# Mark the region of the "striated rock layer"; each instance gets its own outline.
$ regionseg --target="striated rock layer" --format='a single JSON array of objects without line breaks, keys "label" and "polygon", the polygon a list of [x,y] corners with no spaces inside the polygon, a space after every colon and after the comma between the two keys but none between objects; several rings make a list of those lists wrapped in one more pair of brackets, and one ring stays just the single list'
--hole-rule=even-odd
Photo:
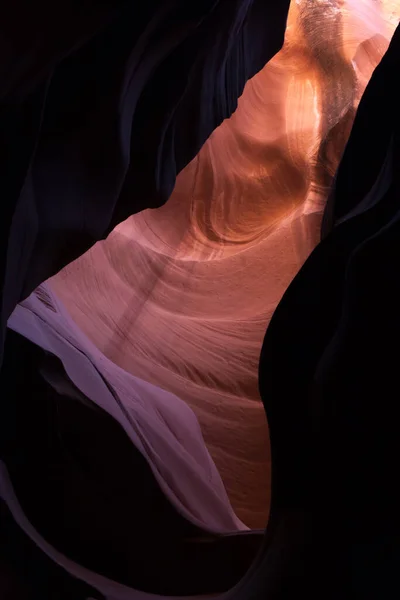
[{"label": "striated rock layer", "polygon": [[52,279],[51,284],[78,325],[107,357],[131,374],[173,393],[188,403],[198,417],[206,444],[219,470],[236,514],[250,527],[265,527],[270,499],[270,456],[266,416],[258,394],[257,369],[262,339],[272,314],[288,285],[318,241],[322,213],[332,179],[349,135],[359,100],[372,73],[388,46],[400,9],[399,2],[299,0],[291,4],[284,47],[246,86],[235,113],[213,133],[196,157],[179,175],[172,195],[164,207],[143,211],[120,224],[108,237]]}]

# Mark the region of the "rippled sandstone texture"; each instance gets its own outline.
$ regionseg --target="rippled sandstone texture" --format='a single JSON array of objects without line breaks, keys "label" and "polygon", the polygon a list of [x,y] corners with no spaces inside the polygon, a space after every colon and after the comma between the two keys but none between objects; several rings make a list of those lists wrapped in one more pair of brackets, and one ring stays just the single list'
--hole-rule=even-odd
[{"label": "rippled sandstone texture", "polygon": [[350,132],[357,105],[373,70],[386,50],[400,10],[397,2],[354,1],[334,2],[303,0],[291,4],[283,50],[247,84],[236,112],[214,132],[193,161],[179,175],[172,196],[163,208],[141,212],[118,226],[109,237],[65,269],[51,283],[81,328],[111,360],[135,375],[176,394],[193,408],[200,422],[205,440],[220,472],[237,515],[250,527],[265,527],[270,487],[270,459],[266,417],[257,392],[257,368],[261,343],[270,318],[283,293],[319,239],[320,220],[332,178]]}]

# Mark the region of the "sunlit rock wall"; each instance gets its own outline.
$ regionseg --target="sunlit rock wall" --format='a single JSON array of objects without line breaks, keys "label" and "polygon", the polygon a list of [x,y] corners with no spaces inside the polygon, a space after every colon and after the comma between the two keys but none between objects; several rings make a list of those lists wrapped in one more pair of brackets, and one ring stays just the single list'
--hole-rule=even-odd
[{"label": "sunlit rock wall", "polygon": [[386,50],[400,13],[400,3],[375,0],[298,0],[291,5],[284,49],[248,83],[235,114],[215,131],[194,160],[180,174],[173,194],[165,207],[135,215],[119,226],[109,237],[54,278],[52,283],[78,324],[107,356],[131,373],[172,392],[186,401],[196,412],[208,446],[225,483],[236,514],[250,527],[264,527],[269,496],[269,449],[267,423],[257,388],[257,367],[261,343],[272,312],[295,274],[318,241],[321,215],[330,184],[348,136],[359,100],[373,70]]}]

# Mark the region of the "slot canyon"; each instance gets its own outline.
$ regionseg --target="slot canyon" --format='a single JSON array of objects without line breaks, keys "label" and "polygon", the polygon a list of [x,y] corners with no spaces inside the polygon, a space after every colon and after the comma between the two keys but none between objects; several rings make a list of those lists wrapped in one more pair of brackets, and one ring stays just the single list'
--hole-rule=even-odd
[{"label": "slot canyon", "polygon": [[[328,567],[315,567],[311,529],[321,548],[322,504],[330,515],[325,533],[335,539],[329,550],[320,551],[338,574],[328,593],[312,587],[308,598],[368,598],[390,599],[387,592],[367,594],[355,575],[344,592],[338,582],[343,574],[337,564],[336,520],[346,513],[341,504],[344,493],[330,490],[350,454],[351,418],[341,420],[340,399],[357,398],[363,387],[357,379],[340,392],[341,370],[356,355],[367,326],[361,320],[396,290],[388,291],[396,259],[373,259],[357,271],[357,252],[388,227],[395,201],[383,201],[397,181],[388,164],[398,150],[395,83],[388,83],[400,57],[397,27],[400,16],[400,0],[296,0],[289,3],[242,0],[184,3],[150,1],[135,20],[130,3],[100,3],[92,19],[90,6],[77,16],[71,7],[64,13],[71,37],[53,33],[29,50],[29,35],[14,72],[2,70],[4,169],[7,193],[16,204],[4,215],[2,320],[3,362],[1,381],[4,408],[0,416],[0,518],[6,533],[1,551],[0,580],[11,600],[60,599],[146,600],[164,595],[185,597],[231,591],[226,598],[283,600],[307,589],[313,568],[321,570],[321,581],[331,577]],[[186,558],[180,540],[216,540],[223,544],[213,558]],[[250,551],[230,548],[228,539],[253,535],[260,539]],[[224,581],[214,574],[227,542],[231,558]],[[290,547],[287,571],[278,547],[266,567],[268,544]],[[18,566],[22,551],[27,565],[39,548],[45,559],[32,559],[32,571]],[[367,324],[373,341],[381,330],[375,315]],[[382,278],[381,289],[366,283],[369,271]],[[161,575],[146,571],[140,557],[159,566]],[[190,572],[181,588],[169,582]],[[165,558],[173,552],[182,560],[177,566]],[[392,381],[382,365],[375,376]],[[395,300],[390,300],[387,314],[395,314]],[[23,150],[16,148],[19,135],[25,140]],[[302,416],[303,401],[311,417]],[[392,547],[400,549],[397,533]],[[65,92],[76,81],[73,93]]]}]

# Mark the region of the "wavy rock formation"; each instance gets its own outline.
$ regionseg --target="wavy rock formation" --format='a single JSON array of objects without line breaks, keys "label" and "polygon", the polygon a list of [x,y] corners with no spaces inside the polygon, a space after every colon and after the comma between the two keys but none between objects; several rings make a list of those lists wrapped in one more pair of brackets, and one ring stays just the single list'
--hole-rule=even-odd
[{"label": "wavy rock formation", "polygon": [[[287,20],[288,0],[150,0],[139,7],[133,2],[51,2],[18,0],[5,10],[0,25],[0,169],[3,197],[0,225],[0,390],[0,595],[21,600],[133,600],[221,593],[229,600],[285,600],[305,596],[310,600],[400,598],[398,571],[400,528],[397,476],[400,451],[398,396],[399,282],[399,93],[400,35],[398,2],[366,0],[293,1]],[[269,507],[267,529],[248,531],[238,517],[251,527],[265,526]]]},{"label": "wavy rock formation", "polygon": [[373,71],[386,50],[400,10],[399,3],[367,1],[321,2],[303,0],[291,4],[284,47],[247,85],[235,113],[214,132],[193,161],[179,174],[173,193],[164,207],[139,213],[118,226],[108,237],[54,278],[51,282],[76,322],[106,356],[127,371],[182,398],[196,412],[207,445],[220,472],[237,516],[250,527],[265,527],[270,495],[270,458],[267,423],[258,393],[257,368],[263,335],[272,314],[288,285],[318,241],[322,210],[353,121],[358,102]]}]

